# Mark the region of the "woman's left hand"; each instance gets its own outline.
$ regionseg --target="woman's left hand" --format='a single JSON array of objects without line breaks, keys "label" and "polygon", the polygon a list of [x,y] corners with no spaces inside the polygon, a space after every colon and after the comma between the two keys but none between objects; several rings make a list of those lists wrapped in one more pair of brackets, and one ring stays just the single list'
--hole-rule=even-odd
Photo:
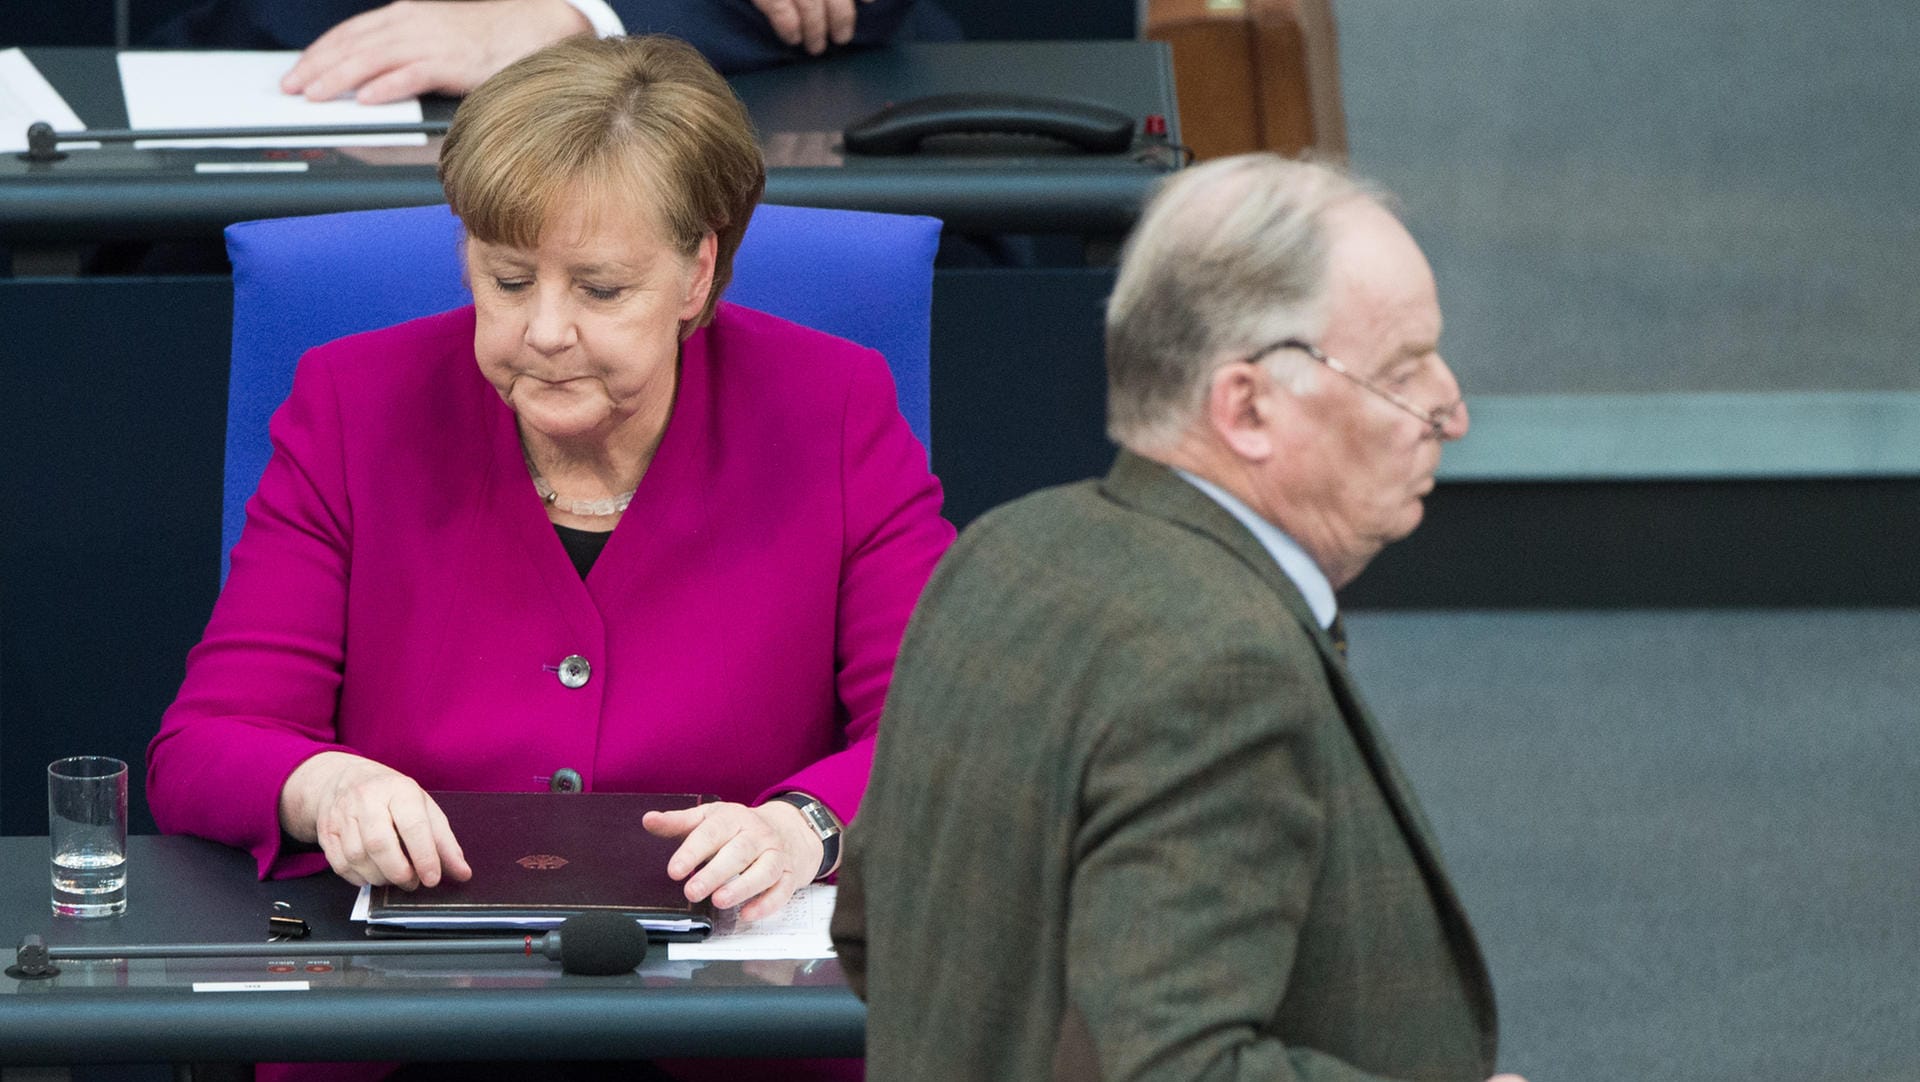
[{"label": "woman's left hand", "polygon": [[823,845],[796,807],[784,801],[775,801],[755,807],[723,802],[708,803],[680,811],[646,813],[642,825],[649,832],[662,838],[684,838],[666,869],[673,880],[685,880],[684,894],[692,902],[710,897],[720,909],[741,906],[740,917],[751,922],[776,914],[798,888],[811,882],[823,856]]}]

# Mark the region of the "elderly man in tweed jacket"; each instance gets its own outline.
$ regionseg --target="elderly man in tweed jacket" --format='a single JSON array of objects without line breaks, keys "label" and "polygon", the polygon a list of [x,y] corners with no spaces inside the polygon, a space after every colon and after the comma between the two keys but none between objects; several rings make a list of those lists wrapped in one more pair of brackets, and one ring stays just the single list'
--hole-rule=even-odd
[{"label": "elderly man in tweed jacket", "polygon": [[1176,175],[1152,203],[1129,243],[1108,311],[1109,425],[1123,449],[1106,479],[1038,493],[986,515],[963,534],[925,591],[900,653],[870,785],[849,839],[833,930],[848,978],[869,1003],[868,1065],[873,1080],[1175,1079],[1484,1080],[1494,1068],[1495,1008],[1482,957],[1412,793],[1348,677],[1333,592],[1419,522],[1443,445],[1468,429],[1457,382],[1436,350],[1442,323],[1432,275],[1416,244],[1380,202],[1338,171],[1263,154],[1221,160]]}]

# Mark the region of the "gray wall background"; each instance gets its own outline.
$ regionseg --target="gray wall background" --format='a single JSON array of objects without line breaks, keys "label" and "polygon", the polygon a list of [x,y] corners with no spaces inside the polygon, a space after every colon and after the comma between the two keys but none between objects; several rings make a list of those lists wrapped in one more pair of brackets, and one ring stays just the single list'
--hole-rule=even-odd
[{"label": "gray wall background", "polygon": [[1814,6],[1777,0],[1581,0],[1463,0],[1442,4],[1339,0],[1343,72],[1354,163],[1400,193],[1441,278],[1450,360],[1479,392],[1914,390],[1914,352],[1920,344],[1920,7],[1909,0],[1842,0]]},{"label": "gray wall background", "polygon": [[1359,613],[1350,621],[1353,666],[1425,803],[1493,970],[1502,1018],[1501,1066],[1534,1082],[1804,1082],[1920,1079],[1920,799],[1920,726],[1915,726],[1920,610],[1867,610]]},{"label": "gray wall background", "polygon": [[[1481,481],[1525,473],[1526,442],[1507,438],[1529,422],[1536,457],[1609,424],[1633,437],[1594,444],[1567,505],[1644,518],[1643,531],[1671,531],[1707,579],[1793,537],[1830,535],[1832,546],[1795,547],[1736,609],[1474,610],[1355,613],[1353,664],[1427,802],[1494,969],[1503,1013],[1503,1066],[1538,1082],[1920,1079],[1920,612],[1910,608],[1768,608],[1835,560],[1860,558],[1842,539],[1898,522],[1914,486],[1867,489],[1860,498],[1772,505],[1758,484],[1744,530],[1719,532],[1684,486],[1628,488],[1625,476],[1821,476],[1804,482],[1843,491],[1851,477],[1914,477],[1913,391],[1920,390],[1920,7],[1909,0],[1840,0],[1831,4],[1495,0],[1432,4],[1339,0],[1343,67],[1354,164],[1403,196],[1408,219],[1435,262],[1449,324],[1443,346],[1472,394],[1495,400],[1458,456]],[[1489,518],[1477,575],[1528,561]],[[1518,531],[1608,534],[1606,525],[1567,519]],[[1799,506],[1840,508],[1817,523],[1768,521]],[[1915,538],[1891,536],[1880,546],[1889,565],[1904,565]],[[1472,456],[1474,441],[1508,445],[1504,461]],[[1642,574],[1666,577],[1659,553],[1644,552]]]}]

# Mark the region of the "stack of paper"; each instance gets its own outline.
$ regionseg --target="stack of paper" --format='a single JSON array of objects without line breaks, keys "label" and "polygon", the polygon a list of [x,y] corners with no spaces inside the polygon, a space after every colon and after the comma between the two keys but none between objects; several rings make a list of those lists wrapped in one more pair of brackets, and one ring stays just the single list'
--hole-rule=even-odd
[{"label": "stack of paper", "polygon": [[669,943],[668,955],[671,960],[716,959],[738,960],[827,958],[836,955],[830,939],[830,924],[837,897],[837,886],[817,884],[800,888],[778,914],[758,922],[739,922],[736,910],[724,911],[717,917],[713,934],[703,942]]},{"label": "stack of paper", "polygon": [[[420,123],[423,114],[417,99],[376,106],[362,105],[348,98],[316,103],[281,91],[280,80],[298,59],[298,52],[125,52],[117,57],[130,126],[136,129],[295,127]],[[265,147],[423,145],[427,136],[416,133],[392,135],[281,137],[258,139],[140,141],[136,146],[233,147]]]}]

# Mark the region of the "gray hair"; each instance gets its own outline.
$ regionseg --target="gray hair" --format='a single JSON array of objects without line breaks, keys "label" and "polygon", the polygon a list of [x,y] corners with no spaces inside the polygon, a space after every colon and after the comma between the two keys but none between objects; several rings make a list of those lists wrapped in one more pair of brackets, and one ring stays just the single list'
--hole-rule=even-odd
[{"label": "gray hair", "polygon": [[1335,167],[1260,152],[1220,159],[1175,174],[1158,190],[1123,249],[1119,273],[1106,309],[1106,356],[1108,372],[1108,433],[1117,443],[1136,451],[1153,451],[1176,442],[1202,407],[1210,375],[1224,354],[1251,352],[1284,338],[1315,339],[1323,329],[1329,246],[1324,222],[1330,209],[1351,198],[1384,198]]}]

